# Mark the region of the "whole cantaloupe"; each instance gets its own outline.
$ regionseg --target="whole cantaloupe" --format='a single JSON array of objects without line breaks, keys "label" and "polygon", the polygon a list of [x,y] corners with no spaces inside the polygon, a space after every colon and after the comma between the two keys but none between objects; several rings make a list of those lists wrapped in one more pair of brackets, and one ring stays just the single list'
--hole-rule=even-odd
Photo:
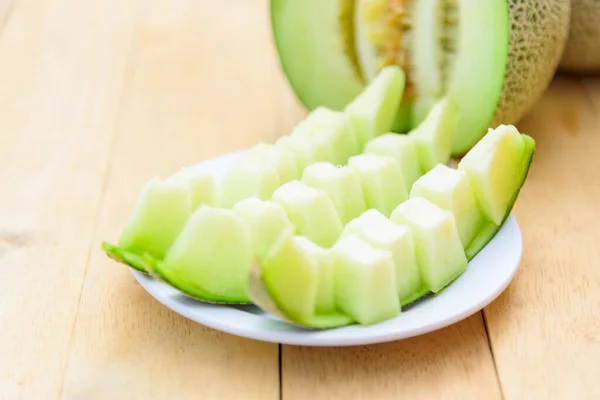
[{"label": "whole cantaloupe", "polygon": [[584,74],[589,74],[600,73],[600,0],[572,0],[572,7],[570,29],[566,46],[559,67],[561,71]]},{"label": "whole cantaloupe", "polygon": [[401,66],[406,71],[407,81],[400,112],[399,132],[414,128],[435,102],[443,97],[450,97],[459,104],[461,115],[452,150],[453,155],[462,155],[479,140],[489,127],[517,123],[539,99],[556,72],[568,36],[571,5],[570,0],[271,0],[271,19],[276,47],[282,67],[299,100],[310,110],[318,106],[341,110],[369,82],[383,66],[392,64]]}]

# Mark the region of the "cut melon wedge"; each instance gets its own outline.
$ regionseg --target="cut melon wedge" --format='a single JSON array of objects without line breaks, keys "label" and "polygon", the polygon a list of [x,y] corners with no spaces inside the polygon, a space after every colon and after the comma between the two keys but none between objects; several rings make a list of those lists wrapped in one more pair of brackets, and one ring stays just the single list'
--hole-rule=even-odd
[{"label": "cut melon wedge", "polygon": [[298,172],[297,165],[294,154],[290,151],[270,143],[259,142],[251,148],[246,151],[242,156],[246,162],[273,166],[277,169],[280,185],[296,179],[300,176]]},{"label": "cut melon wedge", "polygon": [[199,168],[189,167],[183,167],[177,172],[165,180],[166,181],[188,186],[191,194],[191,200],[192,211],[197,209],[200,205],[217,206],[217,187],[213,175],[208,171]]},{"label": "cut melon wedge", "polygon": [[450,211],[444,210],[426,199],[414,197],[399,205],[393,212],[390,218],[392,222],[402,225],[407,225],[412,231],[415,245],[417,260],[425,286],[432,292],[437,293],[445,287],[466,270],[468,262],[461,242],[453,215]]},{"label": "cut melon wedge", "polygon": [[127,220],[124,227],[119,240],[119,247],[124,251],[141,256],[147,253],[158,259],[162,259],[191,215],[192,209],[192,196],[188,185],[177,182],[170,182],[154,178],[145,184],[141,194]]},{"label": "cut melon wedge", "polygon": [[268,200],[276,189],[281,185],[277,166],[267,163],[260,163],[256,162],[251,158],[245,158],[243,154],[231,163],[225,172],[219,187],[219,206],[230,209],[239,201],[252,197],[256,197],[263,200]]},{"label": "cut melon wedge", "polygon": [[252,244],[250,230],[245,220],[237,216],[233,211],[206,206],[200,206],[192,215],[162,261],[146,257],[147,266],[165,282],[189,296],[202,301],[221,303],[250,303],[246,290],[250,270],[253,260]]},{"label": "cut melon wedge", "polygon": [[364,152],[374,154],[393,157],[400,163],[405,180],[406,191],[410,191],[414,182],[422,175],[422,169],[417,151],[415,140],[411,136],[389,132],[379,136],[369,141],[365,147]]},{"label": "cut melon wedge", "polygon": [[361,325],[368,325],[383,321],[396,316],[400,313],[401,308],[397,293],[395,269],[392,255],[389,251],[377,249],[353,234],[340,239],[333,248],[334,270],[334,288],[336,304],[345,314],[349,315]]},{"label": "cut melon wedge", "polygon": [[304,236],[321,246],[327,248],[333,245],[341,233],[343,226],[332,201],[325,191],[313,188],[299,181],[292,181],[283,185],[275,191],[272,197],[272,201],[281,204],[295,228],[298,235]]},{"label": "cut melon wedge", "polygon": [[469,180],[465,171],[453,169],[442,164],[439,164],[415,182],[410,193],[410,198],[420,197],[428,200],[441,208],[452,212],[454,216],[461,241],[465,249],[470,244],[473,238],[480,228],[483,222],[483,217],[476,202],[474,194]]},{"label": "cut melon wedge", "polygon": [[281,237],[280,241],[253,267],[249,280],[248,292],[253,302],[261,308],[295,325],[313,328],[329,328],[347,325],[353,322],[351,318],[336,309],[333,288],[333,261],[329,251],[318,246],[301,236],[287,235]]},{"label": "cut melon wedge", "polygon": [[357,236],[375,248],[390,251],[392,255],[396,274],[397,293],[402,306],[406,305],[423,296],[428,290],[424,287],[421,279],[419,267],[417,262],[412,234],[408,226],[399,225],[392,222],[378,211],[372,209],[367,211],[347,225],[342,233],[342,238],[353,235]]},{"label": "cut melon wedge", "polygon": [[260,257],[270,249],[279,240],[281,236],[295,230],[282,206],[274,202],[261,200],[255,197],[240,201],[233,208],[233,212],[238,216],[245,220],[249,226],[253,252],[255,256]]},{"label": "cut melon wedge", "polygon": [[387,217],[388,217],[396,206],[408,198],[408,194],[405,184],[405,179],[400,165],[398,161],[392,157],[376,155],[376,154],[363,153],[357,156],[351,157],[348,162],[348,166],[354,170],[359,177],[368,208],[373,208],[379,211]]},{"label": "cut melon wedge", "polygon": [[363,91],[345,107],[345,111],[349,116],[360,144],[362,148],[368,141],[377,136],[390,131],[394,123],[403,94],[405,83],[405,75],[403,70],[396,66],[391,66],[383,69]]},{"label": "cut melon wedge", "polygon": [[439,163],[446,164],[450,161],[452,144],[452,140],[456,131],[460,113],[458,108],[452,100],[446,98],[437,102],[425,118],[415,129],[412,130],[407,134],[416,142],[417,152],[423,172],[429,171]]},{"label": "cut melon wedge", "polygon": [[340,167],[335,166],[331,163],[319,162],[309,166],[303,171],[302,182],[311,187],[325,191],[329,196],[333,203],[343,225],[362,214],[367,208],[361,185],[360,179],[354,170],[346,166]]}]

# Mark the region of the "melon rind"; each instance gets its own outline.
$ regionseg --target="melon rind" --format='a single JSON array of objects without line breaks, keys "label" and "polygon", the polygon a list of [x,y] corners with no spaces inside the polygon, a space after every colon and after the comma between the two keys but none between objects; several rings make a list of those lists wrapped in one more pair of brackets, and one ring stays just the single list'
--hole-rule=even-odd
[{"label": "melon rind", "polygon": [[571,12],[569,33],[567,41],[559,66],[560,70],[576,74],[587,75],[594,75],[600,73],[600,1],[596,0],[571,0]]}]

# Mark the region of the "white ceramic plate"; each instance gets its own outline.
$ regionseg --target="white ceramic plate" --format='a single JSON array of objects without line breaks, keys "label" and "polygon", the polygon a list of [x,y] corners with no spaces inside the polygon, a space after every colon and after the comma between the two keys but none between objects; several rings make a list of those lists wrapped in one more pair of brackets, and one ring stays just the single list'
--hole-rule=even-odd
[{"label": "white ceramic plate", "polygon": [[[262,341],[286,344],[312,346],[345,346],[370,344],[398,340],[427,333],[455,323],[479,311],[495,299],[508,285],[516,273],[522,255],[522,239],[520,230],[515,218],[510,216],[496,236],[470,263],[466,272],[440,293],[425,298],[403,309],[398,317],[370,326],[353,325],[329,330],[313,330],[294,327],[264,312],[252,305],[244,306],[218,305],[202,303],[189,298],[170,286],[132,269],[137,280],[156,300],[177,313],[200,324],[231,334]],[[236,152],[227,155],[203,162],[200,168],[209,168],[218,179]]]}]

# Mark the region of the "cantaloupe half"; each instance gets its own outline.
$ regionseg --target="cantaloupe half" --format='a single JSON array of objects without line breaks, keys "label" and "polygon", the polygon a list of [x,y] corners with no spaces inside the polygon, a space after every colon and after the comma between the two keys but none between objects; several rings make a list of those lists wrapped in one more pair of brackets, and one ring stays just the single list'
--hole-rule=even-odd
[{"label": "cantaloupe half", "polygon": [[600,1],[596,0],[571,0],[572,5],[570,26],[568,38],[560,63],[559,68],[563,71],[580,74],[600,74]]},{"label": "cantaloupe half", "polygon": [[[462,155],[484,135],[488,127],[517,122],[532,106],[546,89],[558,65],[568,33],[570,9],[570,2],[566,0],[403,0],[271,0],[271,18],[273,35],[282,68],[298,98],[309,110],[323,105],[339,111],[349,104],[385,65],[399,65],[406,73],[406,84],[400,112],[411,116],[409,124],[399,120],[395,125],[409,129],[417,125],[435,102],[444,96],[458,103],[461,115],[452,148],[452,155]],[[406,113],[406,107],[411,105],[413,113]]]}]

